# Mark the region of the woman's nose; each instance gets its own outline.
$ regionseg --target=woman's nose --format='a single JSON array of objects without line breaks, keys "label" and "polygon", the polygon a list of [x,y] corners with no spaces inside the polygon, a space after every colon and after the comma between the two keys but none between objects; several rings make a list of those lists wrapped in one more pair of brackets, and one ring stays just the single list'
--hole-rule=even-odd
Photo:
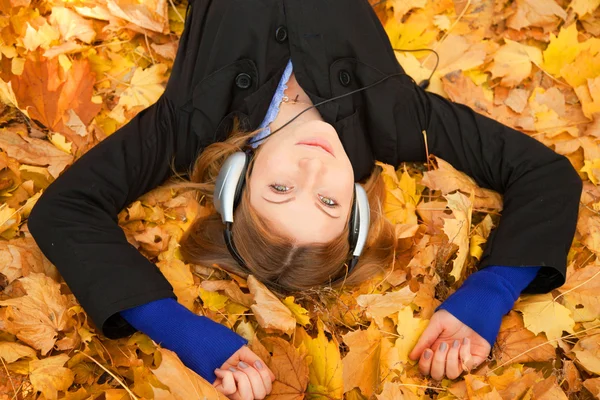
[{"label": "woman's nose", "polygon": [[300,168],[303,170],[312,174],[316,174],[323,171],[322,170],[324,165],[322,161],[318,158],[314,157],[316,158],[302,158],[299,160]]}]

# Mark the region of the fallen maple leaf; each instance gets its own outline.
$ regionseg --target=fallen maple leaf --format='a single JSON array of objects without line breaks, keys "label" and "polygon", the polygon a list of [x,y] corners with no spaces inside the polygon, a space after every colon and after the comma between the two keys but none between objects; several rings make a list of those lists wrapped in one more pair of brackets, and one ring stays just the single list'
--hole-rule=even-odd
[{"label": "fallen maple leaf", "polygon": [[163,357],[159,367],[151,371],[161,383],[169,387],[170,396],[164,394],[154,399],[159,399],[187,400],[208,398],[217,400],[218,399],[226,400],[228,398],[223,395],[210,383],[188,368],[183,364],[174,352],[164,348],[159,348],[159,353]]},{"label": "fallen maple leaf", "polygon": [[600,375],[600,334],[596,334],[594,335],[585,337],[579,340],[573,348],[572,351],[576,356],[576,360],[584,369],[593,374]]},{"label": "fallen maple leaf", "polygon": [[300,400],[305,398],[305,391],[309,381],[309,370],[306,358],[306,354],[300,352],[294,346],[280,338],[276,337],[268,337],[262,340],[262,343],[270,348],[273,354],[270,358],[269,367],[274,374],[276,379],[272,384],[272,390],[268,397],[269,399],[292,400]]},{"label": "fallen maple leaf", "polygon": [[600,266],[596,265],[589,265],[574,271],[569,267],[566,283],[558,289],[561,292],[565,307],[571,311],[574,322],[579,322],[592,321],[600,315],[600,299],[597,297],[600,292]]},{"label": "fallen maple leaf", "polygon": [[412,302],[416,295],[416,293],[412,292],[409,286],[402,287],[402,289],[381,294],[372,294],[360,295],[356,297],[357,304],[365,309],[366,315],[374,320],[380,329],[384,327],[384,318],[399,311]]},{"label": "fallen maple leaf", "polygon": [[494,357],[498,362],[503,363],[507,362],[518,363],[538,361],[542,362],[547,361],[556,357],[556,342],[549,342],[544,335],[537,335],[524,327],[522,315],[512,310],[510,313],[503,317],[499,333],[496,340],[493,350]]},{"label": "fallen maple leaf", "polygon": [[571,315],[571,311],[562,305],[554,301],[551,293],[537,295],[523,295],[516,304],[514,308],[522,313],[525,327],[537,335],[543,331],[549,340],[559,339],[562,335],[563,330],[574,334],[574,327],[575,323]]},{"label": "fallen maple leaf", "polygon": [[434,157],[437,165],[437,169],[425,172],[422,179],[421,184],[435,190],[439,190],[445,195],[459,190],[468,196],[471,192],[474,194],[473,207],[478,208],[483,208],[500,211],[503,209],[502,196],[496,192],[491,190],[479,187],[476,183],[474,179],[462,172],[457,170],[453,167],[449,163],[438,157]]},{"label": "fallen maple leaf", "polygon": [[36,351],[29,347],[24,345],[12,342],[2,342],[0,345],[0,356],[5,362],[9,364],[21,358],[28,357],[28,358],[37,359],[37,355]]},{"label": "fallen maple leaf", "polygon": [[[469,232],[471,224],[472,210],[472,201],[460,192],[444,196],[448,202],[448,206],[452,211],[455,218],[453,219],[448,218],[444,220],[444,225],[443,230],[450,241],[458,246],[457,256],[453,261],[453,266],[450,275],[454,277],[456,281],[460,280],[465,263],[469,254],[470,249]],[[473,198],[473,193],[470,197]]]},{"label": "fallen maple leaf", "polygon": [[339,346],[335,338],[330,342],[325,335],[323,323],[319,318],[317,322],[318,333],[316,338],[312,338],[307,335],[303,339],[299,348],[301,353],[305,353],[313,359],[309,364],[309,383],[307,391],[307,399],[319,399],[323,397],[332,398],[341,398],[344,392],[343,373],[343,366],[340,355]]},{"label": "fallen maple leaf", "polygon": [[30,373],[29,378],[34,389],[43,393],[45,399],[50,400],[58,400],[58,391],[66,391],[72,384],[74,380],[74,372],[63,366],[71,358],[66,354],[59,355],[45,358],[41,360],[34,360],[29,362]]},{"label": "fallen maple leaf", "polygon": [[73,156],[69,155],[53,146],[46,141],[38,139],[26,137],[20,132],[27,132],[23,129],[14,128],[10,129],[0,129],[0,148],[6,152],[11,157],[16,159],[22,163],[47,167],[51,175],[55,178],[63,171],[65,167],[73,162]]},{"label": "fallen maple leaf", "polygon": [[296,326],[296,319],[290,309],[283,304],[266,286],[256,279],[253,275],[249,275],[247,280],[249,289],[254,298],[255,304],[251,305],[251,308],[259,325],[263,328],[276,329],[288,334],[292,333]]},{"label": "fallen maple leaf", "polygon": [[373,393],[373,389],[379,384],[380,378],[380,374],[381,342],[382,338],[381,333],[373,322],[366,330],[357,330],[342,336],[344,343],[348,346],[349,350],[348,354],[342,359],[343,369],[344,392],[347,392],[356,387],[360,388],[362,394],[368,397]]},{"label": "fallen maple leaf", "polygon": [[58,332],[63,331],[69,327],[69,321],[67,313],[68,303],[66,296],[60,294],[60,284],[43,274],[34,273],[19,280],[26,292],[25,296],[0,301],[0,305],[8,306],[6,318],[6,330],[17,336],[20,340],[41,351],[41,355],[46,355],[53,347],[56,341]]}]

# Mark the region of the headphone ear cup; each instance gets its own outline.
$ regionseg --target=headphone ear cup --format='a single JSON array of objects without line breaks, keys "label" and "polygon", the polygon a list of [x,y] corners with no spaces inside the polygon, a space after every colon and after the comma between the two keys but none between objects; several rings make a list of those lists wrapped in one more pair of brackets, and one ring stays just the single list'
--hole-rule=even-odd
[{"label": "headphone ear cup", "polygon": [[234,210],[239,201],[245,181],[246,170],[249,163],[250,155],[244,152],[235,152],[226,159],[218,174],[213,195],[213,201],[215,208],[222,218],[223,223],[232,223]]},{"label": "headphone ear cup", "polygon": [[367,238],[370,225],[370,208],[367,194],[363,187],[359,184],[355,183],[355,194],[353,204],[352,215],[350,223],[350,229],[351,235],[350,242],[351,250],[353,257],[359,257],[363,251]]}]

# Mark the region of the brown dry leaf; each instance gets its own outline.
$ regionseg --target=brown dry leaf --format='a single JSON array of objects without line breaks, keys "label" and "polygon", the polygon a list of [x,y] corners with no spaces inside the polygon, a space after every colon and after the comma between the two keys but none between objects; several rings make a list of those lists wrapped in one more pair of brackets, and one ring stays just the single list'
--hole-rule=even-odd
[{"label": "brown dry leaf", "polygon": [[29,362],[30,373],[29,377],[34,389],[43,393],[45,399],[50,400],[58,400],[58,391],[66,391],[72,384],[74,380],[74,373],[69,368],[65,368],[64,365],[70,358],[67,354],[61,354],[59,355],[45,358],[41,360],[34,360]]},{"label": "brown dry leaf", "polygon": [[541,381],[537,382],[533,387],[533,398],[541,400],[569,400],[565,394],[557,383],[555,376],[551,376]]},{"label": "brown dry leaf", "polygon": [[27,276],[32,273],[43,273],[56,280],[60,279],[55,267],[46,258],[36,245],[34,240],[30,237],[26,237],[0,242],[0,271],[7,279],[7,283],[11,283],[15,280],[23,276]]},{"label": "brown dry leaf", "polygon": [[42,355],[46,355],[53,347],[56,341],[58,333],[68,328],[69,324],[69,317],[66,311],[69,305],[67,297],[60,293],[60,285],[45,275],[38,273],[34,273],[19,280],[27,294],[21,297],[0,301],[0,305],[9,306],[7,311],[6,330],[16,335],[20,340],[41,351]]},{"label": "brown dry leaf", "polygon": [[56,179],[68,164],[69,166],[73,161],[73,156],[58,149],[45,140],[30,138],[26,136],[27,129],[23,128],[12,128],[10,129],[0,128],[0,148],[4,151],[11,157],[22,163],[38,166],[48,167],[48,171]]},{"label": "brown dry leaf", "polygon": [[164,348],[158,348],[162,358],[160,366],[151,371],[161,383],[168,386],[171,396],[167,397],[162,397],[163,399],[186,400],[206,398],[227,400],[227,397],[218,392],[215,387],[183,364],[174,352]]},{"label": "brown dry leaf", "polygon": [[600,375],[600,334],[597,334],[585,337],[578,341],[571,351],[577,356],[577,362],[588,372]]},{"label": "brown dry leaf", "polygon": [[589,265],[574,271],[570,268],[566,283],[558,289],[562,294],[564,300],[564,304],[571,312],[575,322],[579,322],[592,321],[600,315],[600,299],[597,297],[600,292],[600,266],[596,265]]},{"label": "brown dry leaf", "polygon": [[416,395],[405,386],[401,383],[394,383],[387,381],[384,384],[382,392],[380,394],[376,394],[375,397],[379,400],[418,400],[422,398]]},{"label": "brown dry leaf", "polygon": [[269,367],[273,372],[276,378],[272,385],[272,390],[268,397],[269,399],[286,400],[299,400],[304,399],[306,390],[309,380],[309,369],[307,364],[306,355],[301,353],[290,343],[278,337],[268,337],[262,340],[263,344],[269,347],[273,354],[270,359]]},{"label": "brown dry leaf", "polygon": [[549,342],[544,335],[536,335],[524,327],[523,321],[521,315],[515,311],[511,311],[508,315],[503,318],[499,333],[493,350],[494,358],[501,363],[507,362],[518,363],[538,361],[542,362],[550,360],[556,357],[555,346],[555,342]]},{"label": "brown dry leaf", "polygon": [[376,325],[372,323],[367,330],[358,330],[342,335],[344,343],[348,346],[349,350],[348,354],[342,359],[343,369],[344,392],[347,392],[356,387],[360,388],[362,394],[369,397],[380,380],[379,374],[380,370],[381,346],[382,336]]},{"label": "brown dry leaf", "polygon": [[254,297],[255,304],[251,305],[251,308],[259,325],[263,328],[276,329],[291,335],[296,326],[296,320],[291,310],[282,303],[266,286],[256,279],[253,275],[249,275],[247,281],[250,292]]},{"label": "brown dry leaf", "polygon": [[472,192],[474,194],[473,207],[478,209],[483,208],[499,211],[501,211],[503,206],[502,201],[502,196],[496,192],[491,190],[479,187],[476,183],[474,179],[462,172],[457,170],[450,164],[444,160],[438,157],[434,157],[437,165],[437,169],[432,171],[425,172],[422,179],[421,184],[435,190],[439,190],[445,195],[458,190],[468,195]]},{"label": "brown dry leaf", "polygon": [[547,31],[553,29],[562,20],[566,20],[567,14],[554,0],[516,0],[517,12],[507,19],[507,26],[518,31],[523,28],[534,26],[540,27]]},{"label": "brown dry leaf", "polygon": [[594,395],[596,399],[600,399],[600,378],[591,378],[593,379],[588,379],[583,382],[583,386]]},{"label": "brown dry leaf", "polygon": [[542,52],[539,48],[532,46],[528,46],[505,38],[505,45],[500,48],[494,55],[494,61],[490,68],[493,78],[502,77],[502,84],[508,87],[513,87],[519,84],[531,74],[532,68],[532,64],[540,66],[543,61]]},{"label": "brown dry leaf", "polygon": [[356,297],[357,304],[366,309],[365,312],[368,317],[373,319],[380,328],[383,328],[384,324],[383,319],[387,316],[396,313],[412,302],[417,293],[411,292],[409,285],[399,290],[389,292],[382,294],[370,294],[360,295]]},{"label": "brown dry leaf", "polygon": [[36,351],[27,346],[22,345],[17,343],[7,342],[0,342],[0,358],[4,359],[5,362],[9,364],[21,358],[25,357],[37,359],[37,355]]}]

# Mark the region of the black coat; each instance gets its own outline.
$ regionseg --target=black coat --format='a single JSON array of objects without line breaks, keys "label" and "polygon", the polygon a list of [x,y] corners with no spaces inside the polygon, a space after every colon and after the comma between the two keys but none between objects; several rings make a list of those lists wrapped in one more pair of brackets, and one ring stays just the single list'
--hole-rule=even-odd
[{"label": "black coat", "polygon": [[[383,27],[366,0],[195,0],[189,10],[170,79],[163,97],[78,160],[55,181],[40,198],[29,218],[29,229],[44,253],[56,266],[88,314],[108,337],[120,337],[133,331],[117,312],[165,297],[174,297],[172,288],[157,268],[128,243],[116,220],[118,212],[141,195],[165,181],[171,174],[170,162],[174,157],[176,169],[186,171],[206,145],[224,139],[235,114],[251,129],[257,128],[265,115],[287,61],[291,56],[297,81],[314,103],[358,89],[393,73],[402,72]],[[427,132],[428,150],[474,178],[478,184],[504,194],[504,210],[500,224],[489,240],[480,265],[544,266],[525,292],[544,293],[565,283],[566,257],[574,234],[582,183],[569,161],[528,136],[437,95],[423,91],[408,75],[400,75],[366,90],[318,107],[323,119],[335,127],[354,168],[356,181],[369,176],[376,159],[397,166],[404,161],[425,161],[426,155],[423,131]]]}]

